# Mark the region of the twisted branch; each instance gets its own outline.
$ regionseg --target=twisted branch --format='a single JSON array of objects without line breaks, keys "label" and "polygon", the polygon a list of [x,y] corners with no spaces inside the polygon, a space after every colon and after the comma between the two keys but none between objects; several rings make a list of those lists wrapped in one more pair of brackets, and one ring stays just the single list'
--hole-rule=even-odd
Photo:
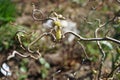
[{"label": "twisted branch", "polygon": [[53,35],[50,31],[50,33],[44,33],[41,35],[36,38],[38,39],[36,39],[28,45],[28,49],[27,50],[32,53],[34,53],[34,51],[33,51],[29,48],[39,40],[45,36],[49,36],[53,38],[55,40],[56,39],[54,35],[54,33]]},{"label": "twisted branch", "polygon": [[110,41],[117,44],[120,44],[120,41],[116,39],[106,36],[102,38],[85,38],[78,34],[74,32],[70,31],[67,32],[63,35],[71,34],[78,38],[79,41]]}]

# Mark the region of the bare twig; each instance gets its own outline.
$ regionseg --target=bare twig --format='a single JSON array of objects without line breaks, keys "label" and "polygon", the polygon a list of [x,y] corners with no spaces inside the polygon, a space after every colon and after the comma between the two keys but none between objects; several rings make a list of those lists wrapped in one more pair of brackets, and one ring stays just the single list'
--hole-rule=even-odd
[{"label": "bare twig", "polygon": [[12,53],[13,54],[9,56],[8,55],[7,60],[9,60],[14,57],[15,57],[16,54],[22,57],[28,57],[30,55],[24,55],[14,50]]},{"label": "bare twig", "polygon": [[44,33],[41,35],[36,38],[38,39],[36,39],[28,45],[28,51],[32,53],[35,52],[33,51],[29,48],[39,40],[45,36],[50,36],[55,40],[56,39],[54,35],[50,32],[51,33]]},{"label": "bare twig", "polygon": [[[44,19],[43,18],[43,14],[41,10],[35,8],[35,7],[34,3],[32,6],[33,6],[32,16],[35,21],[43,21]],[[36,18],[35,16],[36,12],[40,12],[39,13],[41,16],[41,18]]]},{"label": "bare twig", "polygon": [[[101,68],[102,70],[103,63],[105,59],[105,54],[104,50],[103,50],[101,45],[99,41],[96,41],[101,54],[102,54],[102,55],[99,68],[98,79],[99,80],[101,75]],[[100,26],[100,19],[99,21],[99,26],[95,31],[95,35],[96,39],[98,36],[98,32],[103,26],[104,25]]]},{"label": "bare twig", "polygon": [[75,36],[80,40],[78,41],[112,41],[113,43],[120,44],[120,41],[118,40],[107,36],[102,38],[85,38],[78,34],[74,32],[70,31],[68,32],[67,32],[63,35],[71,34]]},{"label": "bare twig", "polygon": [[16,54],[20,56],[25,58],[30,57],[37,60],[38,59],[42,56],[41,55],[38,51],[36,52],[40,55],[36,57],[30,54],[25,53],[27,54],[27,55],[19,53],[19,52],[14,50],[11,55],[7,57],[7,60],[9,60],[14,57],[15,57]]},{"label": "bare twig", "polygon": [[[11,58],[15,57],[15,53],[16,54],[22,57],[30,57],[34,59],[39,59],[41,56],[41,54],[38,49],[36,52],[30,52],[24,45],[21,39],[22,36],[25,36],[23,35],[19,35],[20,32],[28,34],[24,31],[18,31],[16,34],[21,47],[23,47],[21,48],[29,53],[26,55],[20,53],[16,51],[14,51],[13,50],[12,55],[8,56],[7,60],[11,59]],[[38,57],[33,56],[33,53],[37,53],[38,55]],[[31,55],[31,53],[32,53],[32,54]]]},{"label": "bare twig", "polygon": [[82,43],[78,41],[78,42],[83,50],[84,54],[86,58],[86,59],[90,59],[89,58],[85,50],[85,48]]},{"label": "bare twig", "polygon": [[[36,9],[34,4],[33,4],[32,17],[35,21],[42,21],[51,20],[55,20],[53,19],[49,16],[53,13],[55,12],[53,11],[51,11],[46,18],[45,16],[44,18],[44,14],[40,9]],[[34,17],[36,16],[34,15],[38,12],[41,17],[41,18]]]},{"label": "bare twig", "polygon": [[17,38],[20,44],[20,46],[24,51],[25,49],[25,47],[21,39],[21,37],[24,37],[24,35],[19,35],[20,32],[27,34],[25,31],[18,31],[17,33],[16,31]]}]

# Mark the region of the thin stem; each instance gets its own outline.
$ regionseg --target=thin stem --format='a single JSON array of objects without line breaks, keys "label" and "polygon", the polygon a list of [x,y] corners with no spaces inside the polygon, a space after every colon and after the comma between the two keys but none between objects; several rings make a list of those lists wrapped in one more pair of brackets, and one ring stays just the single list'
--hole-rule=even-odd
[{"label": "thin stem", "polygon": [[[98,76],[98,80],[100,79],[102,66],[103,66],[103,63],[105,59],[105,54],[104,50],[103,50],[101,45],[99,41],[95,41],[97,42],[98,49],[99,47],[100,52],[102,55],[100,63],[99,71]],[[101,28],[103,27],[98,27],[95,31],[95,35],[96,39],[98,36],[97,35],[99,34],[97,34],[100,29]]]},{"label": "thin stem", "polygon": [[28,57],[30,55],[24,55],[14,50],[12,53],[13,54],[9,56],[8,55],[7,60],[9,60],[14,57],[15,57],[16,54],[22,57]]},{"label": "thin stem", "polygon": [[[43,19],[43,14],[41,10],[35,8],[35,5],[33,3],[32,7],[33,5],[32,16],[35,21],[44,21],[46,19]],[[36,18],[35,15],[36,12],[39,12],[42,18]]]},{"label": "thin stem", "polygon": [[77,33],[70,31],[65,33],[64,34],[64,35],[71,34],[75,36],[80,40],[78,41],[112,41],[113,43],[120,44],[120,41],[118,40],[107,36],[102,38],[85,38],[80,35],[77,34]]},{"label": "thin stem", "polygon": [[85,50],[85,48],[82,43],[78,41],[78,42],[83,50],[84,56],[85,54],[86,59],[90,59],[89,58]]},{"label": "thin stem", "polygon": [[[17,34],[20,32],[27,34],[25,31],[18,31],[16,34],[21,47],[22,47],[22,49],[27,51],[28,53],[29,51],[29,54],[28,55],[24,55],[16,51],[13,51],[12,55],[11,55],[7,58],[9,59],[16,56],[14,55],[17,54],[21,56],[22,57],[30,57],[34,59],[39,59],[41,56],[41,54],[38,49],[36,52],[32,52],[31,50],[31,52],[25,47],[21,39],[22,35]],[[37,53],[38,55],[38,57],[36,57],[31,54],[30,53]]]},{"label": "thin stem", "polygon": [[20,44],[20,47],[24,50],[25,50],[25,46],[23,44],[21,40],[21,36],[17,34],[17,37]]},{"label": "thin stem", "polygon": [[20,56],[25,58],[30,57],[37,60],[38,59],[42,56],[41,55],[39,52],[36,53],[40,54],[36,57],[31,54],[27,54],[27,55],[22,54],[17,51],[14,50],[11,55],[7,57],[7,60],[11,60],[10,59],[16,56],[16,54]]},{"label": "thin stem", "polygon": [[37,37],[37,39],[36,39],[28,45],[28,50],[29,52],[33,53],[35,52],[31,50],[30,47],[34,44],[39,40],[45,36],[52,36],[55,41],[55,36],[51,33],[43,33],[43,34]]},{"label": "thin stem", "polygon": [[[54,19],[49,16],[55,11],[51,11],[46,18],[45,16],[44,18],[44,13],[40,10],[35,8],[35,5],[33,4],[32,17],[35,21],[40,21],[53,20],[54,22]],[[38,12],[41,16],[41,18],[39,18],[35,17],[36,12]]]}]

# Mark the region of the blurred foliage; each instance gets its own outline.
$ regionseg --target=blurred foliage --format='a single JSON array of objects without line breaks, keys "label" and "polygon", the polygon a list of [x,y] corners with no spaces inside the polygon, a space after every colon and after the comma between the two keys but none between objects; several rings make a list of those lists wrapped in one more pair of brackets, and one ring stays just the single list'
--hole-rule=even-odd
[{"label": "blurred foliage", "polygon": [[[19,30],[20,32],[19,31],[15,37],[17,38],[17,42],[19,42],[18,38],[18,34],[19,36],[21,40],[21,41],[26,48],[28,46],[30,42],[32,37],[34,36],[28,33],[30,32],[27,33],[29,34],[23,33],[28,31],[24,30],[26,29],[22,30]],[[28,28],[28,30],[29,30],[29,29]]]},{"label": "blurred foliage", "polygon": [[[30,32],[33,30],[29,29],[25,30],[27,29],[25,29],[21,31],[17,34],[21,37],[20,38],[22,43],[23,43],[24,47],[26,47],[26,49],[31,42],[32,42],[39,36],[38,33],[34,32]],[[39,39],[37,42],[30,47],[32,51],[33,49],[34,51],[39,49],[42,50],[39,48],[43,48],[44,46],[45,45],[40,46],[41,42]],[[24,32],[25,32],[25,33],[24,34]]]},{"label": "blurred foliage", "polygon": [[116,48],[116,54],[115,55],[111,54],[112,58],[111,59],[112,63],[111,72],[109,75],[109,77],[113,77],[117,80],[120,79],[120,77],[119,68],[118,70],[120,63],[120,49],[118,48]]},{"label": "blurred foliage", "polygon": [[[98,51],[96,43],[92,42],[94,43],[87,43],[86,49],[88,50],[86,50],[89,56],[91,56],[90,59],[91,61],[95,62],[99,59],[98,58],[99,51]],[[91,44],[92,44],[92,45],[91,46]]]},{"label": "blurred foliage", "polygon": [[41,57],[39,60],[40,64],[41,62],[42,67],[41,68],[41,72],[42,78],[46,78],[48,74],[48,69],[50,69],[50,65],[45,59]]},{"label": "blurred foliage", "polygon": [[[27,67],[29,62],[29,61],[26,57],[26,59],[22,59],[22,62],[21,60],[19,67],[20,67],[19,70],[20,68],[20,73],[18,73],[19,79],[17,80],[24,80],[29,76],[26,74],[28,71]],[[40,68],[38,72],[40,72],[42,79],[45,79],[46,78],[48,74],[48,70],[50,69],[50,65],[45,59],[41,57],[39,60],[40,64],[41,64]]]},{"label": "blurred foliage", "polygon": [[84,2],[85,4],[86,0],[71,0],[71,1],[76,3],[79,4],[83,5]]},{"label": "blurred foliage", "polygon": [[15,35],[17,31],[23,28],[22,26],[14,26],[10,24],[5,24],[7,25],[2,25],[0,28],[0,51],[8,50],[9,48],[14,46],[15,40]]},{"label": "blurred foliage", "polygon": [[0,24],[1,24],[12,21],[15,19],[16,12],[15,5],[12,1],[13,0],[0,0]]},{"label": "blurred foliage", "polygon": [[27,67],[27,65],[29,61],[28,59],[23,59],[20,63],[20,69],[21,73],[19,75],[18,73],[19,79],[17,80],[25,80],[27,77],[28,76],[23,73],[26,73],[28,71],[26,65]]},{"label": "blurred foliage", "polygon": [[26,67],[29,61],[27,60],[29,59],[23,59],[20,64],[20,71],[24,73],[27,72],[27,68]]}]

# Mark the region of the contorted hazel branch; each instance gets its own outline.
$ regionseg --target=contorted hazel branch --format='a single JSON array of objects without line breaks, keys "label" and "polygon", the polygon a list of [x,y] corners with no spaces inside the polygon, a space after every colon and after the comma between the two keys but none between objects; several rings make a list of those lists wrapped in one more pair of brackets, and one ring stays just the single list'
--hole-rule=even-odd
[{"label": "contorted hazel branch", "polygon": [[[53,27],[54,26],[52,30],[51,28],[51,32],[47,32],[50,34],[55,37],[54,38],[55,41],[58,35],[60,39],[61,37],[61,39],[65,37],[65,35],[70,34],[74,35],[75,36],[81,41],[111,41],[115,43],[120,44],[120,41],[116,39],[106,36],[102,38],[97,38],[99,37],[95,38],[85,38],[80,35],[75,33],[75,32],[70,31],[65,33],[60,33],[63,32],[61,28],[62,28],[60,21],[60,20],[65,19],[61,14],[57,14],[56,12],[52,11],[50,12],[49,16],[43,19],[39,19],[34,16],[36,11],[38,11],[41,15],[42,17],[43,15],[43,14],[41,10],[36,9],[34,5],[33,6],[33,19],[36,20],[42,21],[45,20],[49,20],[49,19],[53,20],[53,25],[54,23]],[[114,17],[107,22],[101,25],[98,26],[102,27],[108,24],[113,21],[114,21],[114,20],[117,16],[116,14]],[[50,16],[53,14],[56,19],[54,19]],[[55,31],[55,34],[52,32]]]},{"label": "contorted hazel branch", "polygon": [[[76,33],[72,31],[65,32],[64,34],[63,29],[63,28],[61,24],[60,20],[65,19],[62,15],[58,14],[54,11],[51,12],[48,16],[49,17],[44,18],[43,15],[42,11],[35,8],[34,4],[33,7],[33,11],[32,15],[33,19],[37,21],[41,21],[52,20],[53,22],[51,23],[53,23],[52,27],[53,25],[52,29],[49,30],[51,31],[45,32],[44,33],[40,35],[26,47],[24,45],[21,38],[22,38],[22,35],[19,35],[19,32],[21,32],[25,34],[27,33],[23,31],[16,32],[18,33],[16,34],[21,47],[23,47],[21,48],[29,53],[31,54],[24,55],[16,51],[13,51],[13,54],[8,57],[8,59],[9,59],[15,56],[15,54],[17,54],[21,56],[22,57],[33,57],[31,58],[38,59],[40,56],[41,58],[41,55],[39,51],[40,50],[35,50],[34,52],[31,48],[31,46],[38,42],[38,40],[39,40],[44,37],[47,36],[51,37],[52,38],[54,42],[56,42],[60,43],[63,39],[64,38],[69,34],[74,35],[77,39],[78,37],[78,41],[93,41],[97,42],[98,47],[102,55],[100,65],[98,77],[99,79],[101,75],[101,70],[102,64],[104,60],[105,56],[105,54],[104,49],[103,51],[101,44],[100,46],[100,41],[110,41],[112,42],[120,45],[120,41],[116,39],[109,37],[106,35],[103,37],[99,38],[98,35],[98,30],[99,30],[106,25],[111,22],[115,20],[114,19],[118,16],[115,15],[112,19],[105,23],[101,25],[100,23],[99,26],[95,31],[95,37],[93,38],[87,38],[83,37],[79,34]],[[36,15],[36,12],[41,13],[39,14],[43,17],[39,18],[38,18],[34,15]],[[37,58],[32,54],[36,54],[37,52],[38,56]],[[53,14],[53,17],[50,16]]]},{"label": "contorted hazel branch", "polygon": [[[54,11],[51,11],[49,15],[47,16],[49,17],[44,18],[43,19],[43,14],[41,10],[36,9],[34,5],[33,6],[33,14],[32,15],[34,20],[41,21],[49,20],[49,19],[53,21],[53,28],[49,31],[51,32],[46,32],[41,35],[36,38],[38,39],[36,39],[28,45],[28,48],[25,47],[22,42],[21,37],[21,36],[17,34],[17,37],[21,47],[25,50],[30,53],[36,53],[40,55],[39,50],[35,51],[33,51],[31,50],[31,46],[34,44],[43,37],[46,36],[50,36],[53,40],[55,42],[59,42],[64,38],[66,38],[64,37],[68,34],[71,34],[78,38],[79,41],[111,41],[115,43],[120,44],[120,41],[116,39],[106,36],[102,37],[104,38],[99,38],[98,39],[97,34],[95,38],[85,38],[80,35],[76,33],[71,31],[64,33],[62,29],[63,27],[62,28],[60,20],[66,19],[60,14],[58,14]],[[106,24],[101,25],[101,27],[106,25],[111,22],[114,21],[115,17],[116,19],[116,14],[112,19],[105,23]],[[38,19],[40,18],[35,17],[36,12],[39,12],[42,17],[42,18]],[[52,13],[55,18],[53,18],[51,17]],[[24,32],[26,35],[26,32],[22,31],[23,34]],[[17,33],[22,32],[20,30],[19,32],[17,32]],[[102,48],[101,51],[103,54]],[[100,46],[99,44],[99,48],[100,50]],[[98,42],[97,42],[98,44],[100,43]],[[97,33],[97,28],[96,31]],[[30,56],[32,56],[31,54]]]}]

